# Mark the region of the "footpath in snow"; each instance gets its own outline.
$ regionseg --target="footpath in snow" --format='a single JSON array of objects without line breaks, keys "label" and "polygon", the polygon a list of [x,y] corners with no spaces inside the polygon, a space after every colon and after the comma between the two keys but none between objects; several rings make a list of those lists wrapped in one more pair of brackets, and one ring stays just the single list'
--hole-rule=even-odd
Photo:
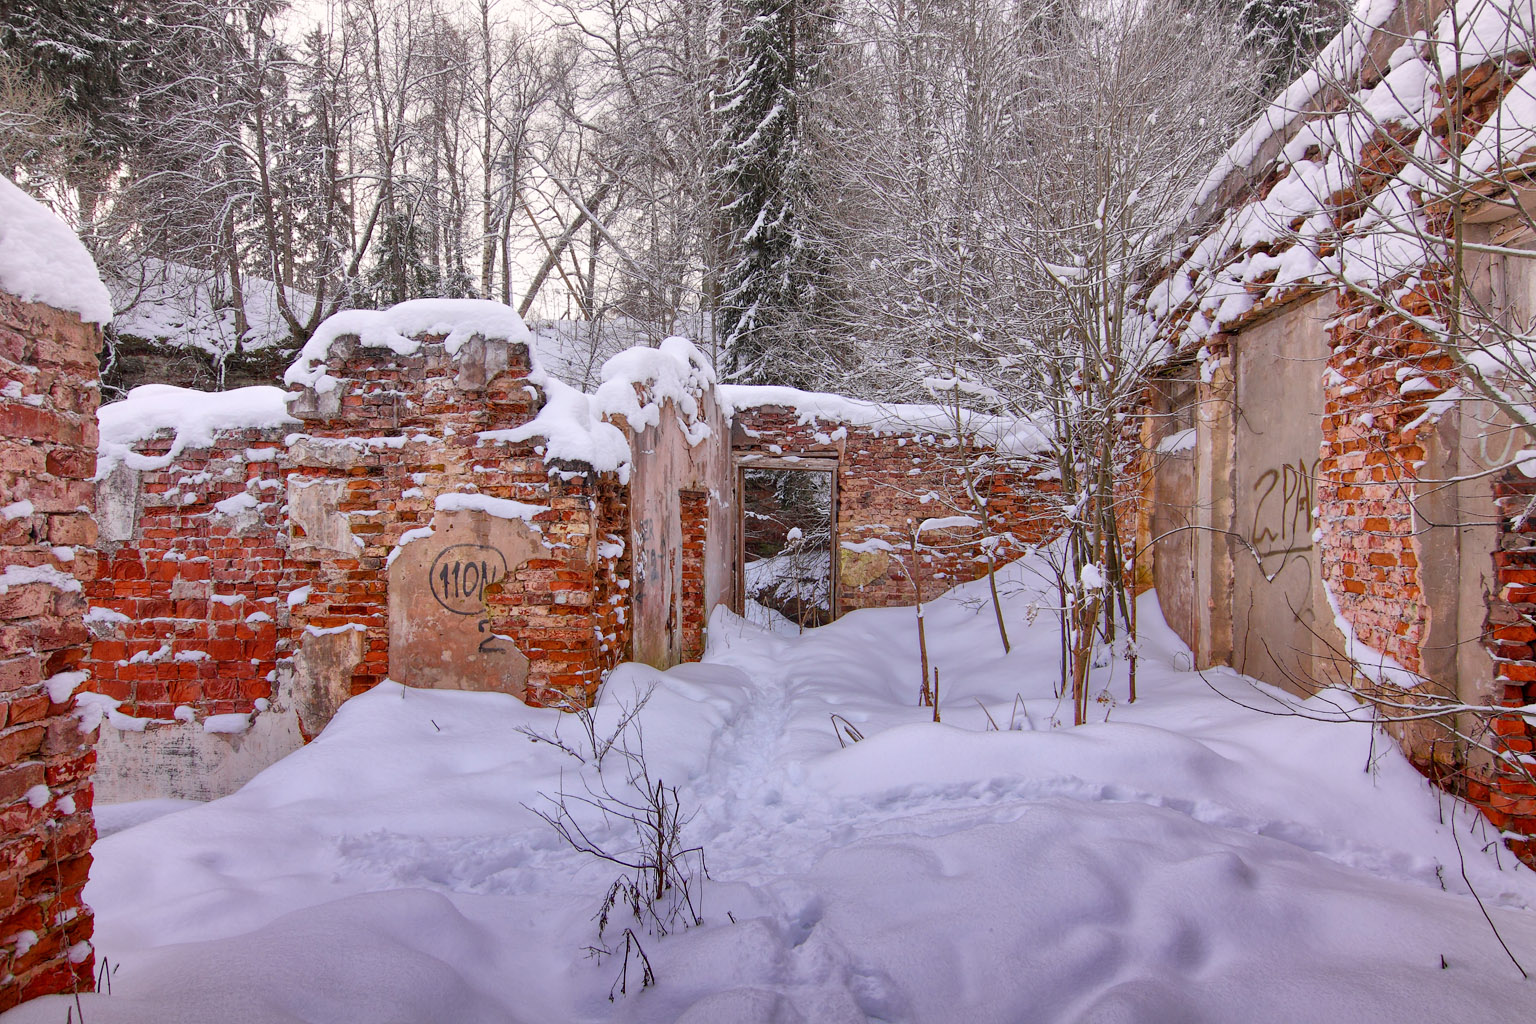
[{"label": "footpath in snow", "polygon": [[[88,1024],[203,1022],[692,1022],[1409,1021],[1525,1019],[1536,995],[1506,957],[1463,879],[1463,870],[1514,953],[1536,968],[1536,875],[1516,865],[1472,811],[1433,791],[1371,726],[1274,714],[1293,700],[1225,670],[1197,675],[1148,594],[1141,605],[1140,700],[1127,705],[1123,661],[1099,671],[1109,722],[1071,729],[1069,705],[1052,697],[1058,636],[1029,562],[1010,567],[1004,586],[1014,651],[1004,656],[983,584],[961,588],[927,607],[930,653],[943,678],[943,724],[916,705],[919,671],[913,610],[859,611],[803,636],[783,619],[761,627],[720,611],[711,622],[707,661],[662,673],[625,665],[607,682],[596,719],[601,733],[647,689],[653,692],[636,721],[652,778],[676,787],[689,819],[683,839],[705,849],[702,925],[656,937],[615,909],[603,944],[634,926],[658,983],[608,1001],[621,961],[584,955],[598,940],[595,916],[620,868],[569,848],[529,809],[560,789],[583,796],[591,770],[520,728],[578,739],[577,720],[496,694],[411,690],[387,683],[349,702],[319,738],[222,801],[105,807],[88,898],[113,993],[79,998]],[[62,1024],[75,1001],[59,996],[20,1006],[0,1022]],[[581,819],[599,843],[624,851],[632,833],[591,813]],[[834,713],[865,737],[841,748]]]}]

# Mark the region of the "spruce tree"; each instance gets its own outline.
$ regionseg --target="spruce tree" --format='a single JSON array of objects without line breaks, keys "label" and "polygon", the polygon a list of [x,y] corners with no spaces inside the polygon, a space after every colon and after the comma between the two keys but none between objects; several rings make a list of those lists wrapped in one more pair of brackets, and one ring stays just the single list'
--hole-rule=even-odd
[{"label": "spruce tree", "polygon": [[1241,22],[1248,44],[1260,54],[1265,66],[1261,88],[1267,97],[1286,87],[1342,27],[1347,8],[1340,0],[1241,0]]},{"label": "spruce tree", "polygon": [[803,229],[810,182],[805,165],[809,94],[818,82],[824,62],[830,15],[824,0],[736,0],[740,39],[731,62],[732,74],[715,107],[721,133],[717,187],[724,254],[716,326],[724,342],[727,378],[748,382],[805,383],[792,358],[804,340],[795,338],[797,324],[816,300],[819,276],[816,257]]},{"label": "spruce tree", "polygon": [[8,0],[0,5],[0,51],[18,63],[22,72],[61,101],[64,112],[83,126],[87,156],[105,162],[119,155],[127,141],[120,117],[131,101],[123,72],[128,62],[142,57],[153,28],[148,5],[134,0]]}]

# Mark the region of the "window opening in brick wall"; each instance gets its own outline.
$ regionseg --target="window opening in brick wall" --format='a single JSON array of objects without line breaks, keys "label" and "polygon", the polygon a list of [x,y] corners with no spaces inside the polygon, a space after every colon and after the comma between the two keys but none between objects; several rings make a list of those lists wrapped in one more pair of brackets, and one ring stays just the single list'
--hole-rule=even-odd
[{"label": "window opening in brick wall", "polygon": [[835,473],[828,469],[763,467],[747,464],[741,469],[740,484],[742,516],[742,573],[745,613],[749,618],[778,614],[805,628],[829,623],[836,615],[833,548],[836,520]]}]

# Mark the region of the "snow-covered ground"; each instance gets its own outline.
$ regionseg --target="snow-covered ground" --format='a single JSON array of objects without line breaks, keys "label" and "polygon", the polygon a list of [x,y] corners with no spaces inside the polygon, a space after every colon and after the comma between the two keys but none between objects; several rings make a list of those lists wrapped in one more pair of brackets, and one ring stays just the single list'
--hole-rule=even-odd
[{"label": "snow-covered ground", "polygon": [[[528,808],[559,787],[581,794],[581,764],[517,731],[524,725],[574,740],[576,722],[496,694],[409,690],[387,683],[348,703],[317,741],[269,769],[232,797],[148,819],[100,840],[87,897],[97,911],[97,948],[111,969],[113,994],[81,997],[87,1022],[642,1022],[1467,1021],[1528,1018],[1533,999],[1470,895],[1461,867],[1516,956],[1536,966],[1536,874],[1515,867],[1469,810],[1453,811],[1369,725],[1326,723],[1246,709],[1215,691],[1271,712],[1282,708],[1277,693],[1224,670],[1200,676],[1145,597],[1138,703],[1127,705],[1123,663],[1113,667],[1108,724],[1055,727],[1070,710],[1051,697],[1057,641],[1046,610],[1024,625],[1035,591],[1026,566],[1011,566],[1008,586],[1014,652],[1003,656],[983,586],[962,588],[927,608],[929,646],[944,681],[943,725],[914,704],[919,682],[912,610],[857,611],[822,629],[769,631],[717,612],[706,661],[663,673],[628,665],[608,681],[598,724],[655,685],[639,719],[650,770],[695,811],[684,837],[707,851],[702,926],[657,938],[636,926],[658,983],[608,1001],[620,962],[587,958],[603,896],[621,869],[567,848]],[[73,1001],[57,997],[24,1005],[2,1019],[60,1024]],[[840,749],[834,712],[866,738]],[[589,820],[596,838],[621,847],[629,835]],[[102,809],[118,823],[168,807]],[[615,911],[606,943],[631,922]]]},{"label": "snow-covered ground", "polygon": [[789,547],[775,555],[746,563],[744,567],[745,589],[748,598],[770,609],[782,609],[787,613],[803,615],[807,621],[814,621],[817,614],[825,614],[830,610],[831,554],[824,546]]}]

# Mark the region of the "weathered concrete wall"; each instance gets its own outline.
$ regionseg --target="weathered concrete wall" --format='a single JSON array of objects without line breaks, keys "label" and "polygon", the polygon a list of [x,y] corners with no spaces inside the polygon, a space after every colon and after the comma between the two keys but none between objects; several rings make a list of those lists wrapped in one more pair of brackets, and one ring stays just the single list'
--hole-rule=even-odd
[{"label": "weathered concrete wall", "polygon": [[493,596],[499,592],[511,594],[527,587],[523,580],[531,560],[552,561],[558,558],[538,529],[521,520],[499,518],[480,511],[438,511],[430,523],[431,535],[400,546],[388,568],[390,642],[389,669],[391,678],[408,685],[446,689],[497,690],[521,697],[528,683],[530,662],[509,635],[499,632],[491,612]]},{"label": "weathered concrete wall", "polygon": [[702,655],[704,623],[710,608],[730,601],[735,550],[732,463],[728,444],[729,428],[712,397],[700,396],[704,407],[691,441],[677,415],[664,412],[658,424],[633,435],[634,462],[629,485],[630,529],[627,543],[633,553],[630,596],[633,660],[665,668]]},{"label": "weathered concrete wall", "polygon": [[1259,679],[1303,693],[1338,679],[1319,679],[1319,659],[1342,647],[1322,585],[1322,574],[1313,537],[1316,484],[1324,408],[1321,384],[1329,353],[1325,323],[1336,311],[1331,295],[1289,309],[1234,336],[1231,345],[1235,362],[1236,394],[1234,454],[1233,592],[1232,596],[1233,666]]},{"label": "weathered concrete wall", "polygon": [[1196,418],[1200,384],[1193,367],[1178,368],[1155,381],[1150,389],[1145,445],[1148,470],[1146,505],[1147,535],[1141,543],[1151,545],[1151,583],[1157,591],[1165,621],[1193,651],[1198,645],[1202,603],[1196,549],[1199,514],[1197,509]]},{"label": "weathered concrete wall", "polygon": [[1262,680],[1300,692],[1314,681],[1316,654],[1340,643],[1321,584],[1314,540],[1315,474],[1322,434],[1323,400],[1321,380],[1329,356],[1324,321],[1332,312],[1331,298],[1291,307],[1236,334],[1226,336],[1208,354],[1205,374],[1194,365],[1175,369],[1155,383],[1148,408],[1147,457],[1151,467],[1150,533],[1155,537],[1153,575],[1167,621],[1192,648],[1201,667],[1227,663]]},{"label": "weathered concrete wall", "polygon": [[74,691],[84,675],[87,642],[83,588],[97,574],[96,529],[91,517],[98,395],[96,360],[101,330],[76,316],[0,293],[0,576],[0,1012],[34,996],[92,988],[92,915],[82,898],[94,835],[90,773],[94,760],[95,726],[76,717]]}]

